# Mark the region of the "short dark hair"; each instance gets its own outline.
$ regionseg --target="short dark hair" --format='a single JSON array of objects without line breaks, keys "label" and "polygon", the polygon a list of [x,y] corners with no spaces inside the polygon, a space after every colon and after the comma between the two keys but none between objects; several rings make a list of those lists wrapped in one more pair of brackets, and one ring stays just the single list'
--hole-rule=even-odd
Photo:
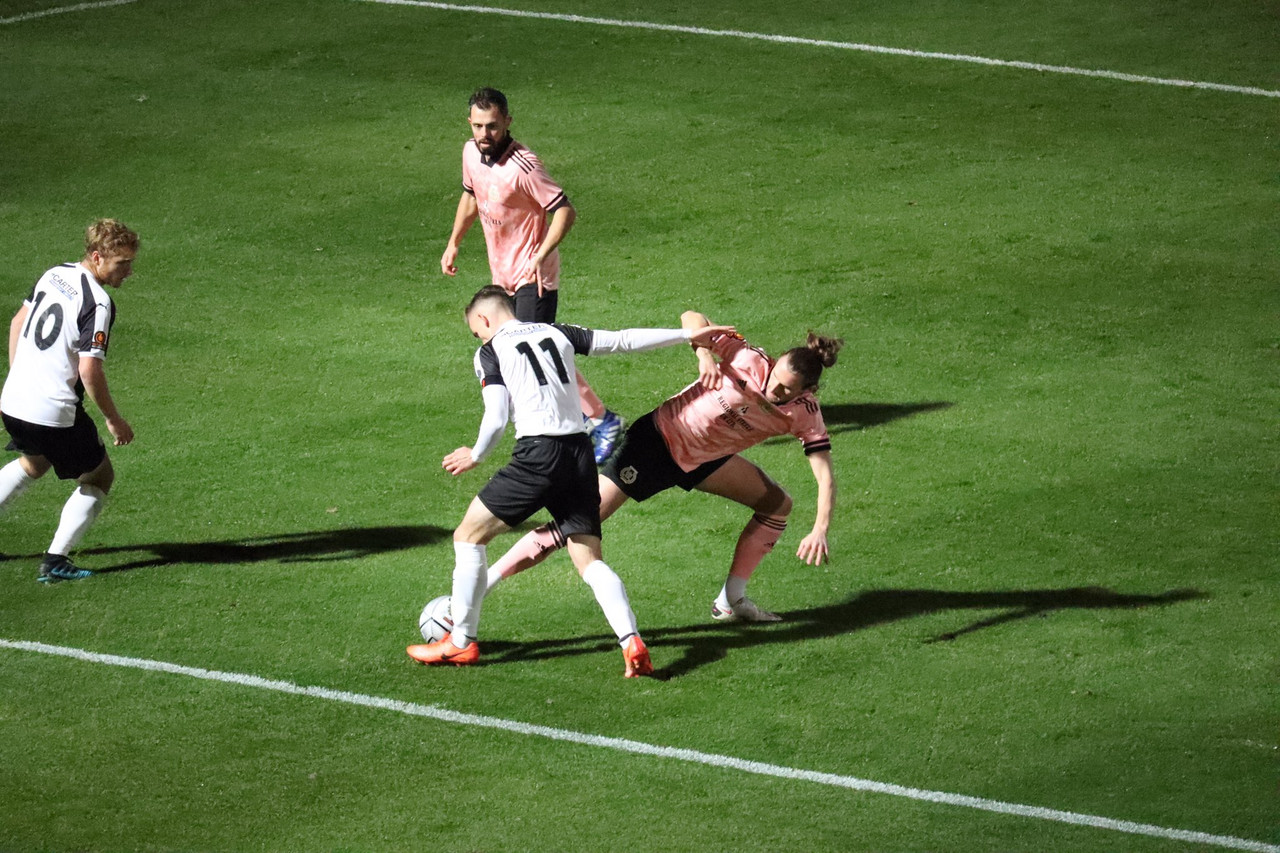
[{"label": "short dark hair", "polygon": [[469,302],[464,312],[464,316],[470,316],[473,310],[482,302],[497,302],[505,305],[514,315],[514,299],[501,286],[489,285],[480,289]]},{"label": "short dark hair", "polygon": [[474,91],[469,100],[469,107],[478,107],[483,110],[487,110],[497,106],[502,116],[509,116],[508,98],[500,91],[494,88],[483,87]]}]

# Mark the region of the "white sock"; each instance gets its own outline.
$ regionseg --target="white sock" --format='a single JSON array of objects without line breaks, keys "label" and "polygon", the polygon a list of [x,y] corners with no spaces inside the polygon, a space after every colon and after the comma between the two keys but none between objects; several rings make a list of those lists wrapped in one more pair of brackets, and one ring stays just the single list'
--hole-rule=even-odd
[{"label": "white sock", "polygon": [[612,629],[621,642],[623,638],[638,633],[636,618],[630,607],[628,597],[622,581],[610,567],[602,561],[596,560],[587,566],[581,577],[592,589],[596,599]]},{"label": "white sock", "polygon": [[723,608],[731,608],[733,604],[745,597],[748,580],[730,575],[727,579],[716,601],[717,606]]},{"label": "white sock", "polygon": [[100,513],[107,495],[98,487],[87,485],[80,485],[67,500],[61,514],[60,522],[48,551],[50,553],[65,556],[78,544]]},{"label": "white sock", "polygon": [[454,621],[454,629],[451,636],[454,645],[465,649],[478,635],[480,612],[486,588],[487,558],[487,548],[483,545],[454,541],[455,565],[452,578],[451,603],[451,615]]},{"label": "white sock", "polygon": [[24,492],[35,480],[26,473],[19,460],[15,459],[0,469],[0,511],[4,510]]}]

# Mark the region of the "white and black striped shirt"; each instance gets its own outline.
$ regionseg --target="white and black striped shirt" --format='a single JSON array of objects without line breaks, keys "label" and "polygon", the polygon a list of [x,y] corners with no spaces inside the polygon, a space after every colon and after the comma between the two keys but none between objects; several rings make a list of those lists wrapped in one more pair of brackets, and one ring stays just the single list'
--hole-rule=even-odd
[{"label": "white and black striped shirt", "polygon": [[50,269],[38,280],[25,304],[28,312],[19,334],[14,360],[0,396],[0,408],[5,414],[30,423],[54,427],[70,427],[74,422],[76,408],[82,401],[84,392],[79,377],[79,361],[81,357],[105,358],[116,310],[111,298],[86,267],[78,263],[69,263]]},{"label": "white and black striped shirt", "polygon": [[[512,320],[502,325],[488,342],[478,349],[473,360],[483,391],[487,412],[471,456],[479,461],[493,447],[510,419],[514,423],[517,438],[539,435],[558,436],[586,432],[577,389],[575,356],[645,350],[687,341],[690,333],[681,329],[631,329],[620,331],[594,330],[566,324],[527,323]],[[504,403],[509,407],[507,412],[500,411]],[[494,392],[505,389],[505,395]]]}]

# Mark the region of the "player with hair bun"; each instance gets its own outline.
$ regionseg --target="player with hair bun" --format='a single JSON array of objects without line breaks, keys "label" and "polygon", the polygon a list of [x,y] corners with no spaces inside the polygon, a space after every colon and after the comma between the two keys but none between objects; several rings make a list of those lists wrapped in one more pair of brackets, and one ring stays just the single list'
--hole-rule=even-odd
[{"label": "player with hair bun", "polygon": [[[815,394],[823,370],[834,365],[844,341],[810,332],[805,345],[793,348],[774,359],[733,332],[716,335],[706,346],[695,347],[699,363],[699,379],[629,426],[617,452],[600,470],[601,520],[605,520],[630,499],[641,501],[673,486],[720,495],[754,510],[738,539],[728,576],[710,611],[717,621],[776,622],[781,617],[760,608],[746,594],[747,581],[784,532],[793,505],[790,494],[740,452],[771,437],[792,434],[801,441],[819,488],[814,526],[801,542],[796,555],[807,564],[818,565],[829,559],[827,535],[833,513],[836,489],[830,441]],[[552,523],[531,531],[489,569],[488,582],[490,590],[504,579],[539,563],[565,543],[560,531]],[[707,326],[711,322],[701,313],[690,311],[682,315],[682,327],[693,330]]]},{"label": "player with hair bun", "polygon": [[487,544],[499,534],[518,526],[539,509],[547,509],[584,582],[591,588],[623,651],[625,677],[652,675],[653,668],[621,579],[603,559],[600,510],[592,443],[577,409],[576,356],[642,351],[687,341],[698,347],[733,331],[732,326],[684,325],[679,329],[629,329],[616,332],[517,320],[513,298],[500,286],[488,286],[477,293],[464,312],[468,327],[481,344],[474,359],[485,411],[475,445],[460,447],[443,458],[442,467],[455,476],[474,469],[497,445],[509,421],[515,425],[516,442],[510,461],[492,477],[473,500],[454,534],[455,563],[450,596],[452,632],[441,640],[407,647],[408,656],[425,665],[470,665],[479,661],[478,632],[481,609],[487,589]]}]

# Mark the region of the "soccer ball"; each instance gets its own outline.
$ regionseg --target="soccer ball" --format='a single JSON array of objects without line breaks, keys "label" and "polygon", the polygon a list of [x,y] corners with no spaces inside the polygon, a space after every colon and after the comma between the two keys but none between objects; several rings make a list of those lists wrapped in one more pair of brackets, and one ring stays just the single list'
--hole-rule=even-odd
[{"label": "soccer ball", "polygon": [[454,625],[451,615],[451,598],[447,594],[433,599],[427,603],[420,614],[419,625],[422,636],[428,643],[440,641],[450,634],[453,629]]}]

